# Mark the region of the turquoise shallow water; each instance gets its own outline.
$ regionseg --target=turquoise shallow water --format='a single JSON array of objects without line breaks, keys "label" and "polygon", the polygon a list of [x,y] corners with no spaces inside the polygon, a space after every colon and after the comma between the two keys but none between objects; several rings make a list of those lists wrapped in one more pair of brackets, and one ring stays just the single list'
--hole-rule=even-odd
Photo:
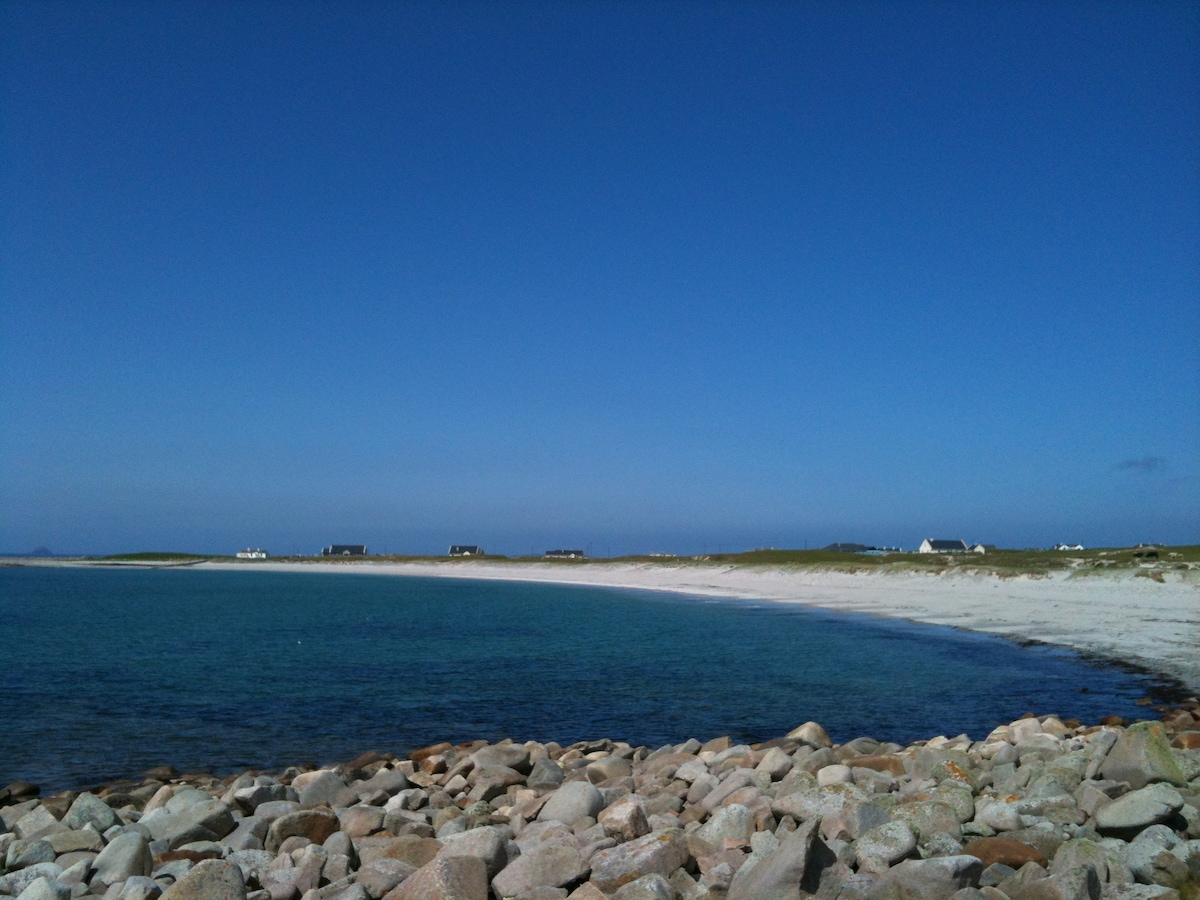
[{"label": "turquoise shallow water", "polygon": [[0,786],[20,777],[53,789],[93,785],[167,762],[183,770],[234,771],[346,760],[367,749],[400,752],[440,740],[495,739],[575,740],[608,737],[651,746],[726,734],[753,741],[775,737],[810,719],[821,722],[839,742],[863,735],[901,741],[965,731],[975,737],[1028,711],[1092,720],[1109,712],[1134,717],[1152,679],[1088,662],[1068,652],[934,627],[779,605],[602,588],[344,574],[102,569],[0,568],[0,693],[7,707],[0,733]]}]

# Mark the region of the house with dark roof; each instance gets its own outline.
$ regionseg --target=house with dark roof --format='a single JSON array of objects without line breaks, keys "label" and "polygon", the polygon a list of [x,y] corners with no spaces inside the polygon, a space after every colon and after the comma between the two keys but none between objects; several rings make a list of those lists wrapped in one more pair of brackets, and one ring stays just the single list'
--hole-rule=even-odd
[{"label": "house with dark roof", "polygon": [[453,545],[449,547],[448,555],[452,557],[481,556],[485,555],[483,548],[473,545]]},{"label": "house with dark roof", "polygon": [[969,548],[963,540],[954,540],[932,539],[928,538],[923,541],[918,549],[918,553],[967,553]]},{"label": "house with dark roof", "polygon": [[555,550],[547,550],[543,556],[547,559],[582,559],[586,556],[582,550],[564,549],[559,549]]},{"label": "house with dark roof", "polygon": [[367,547],[364,545],[332,545],[322,549],[322,555],[327,557],[332,556],[367,556]]}]

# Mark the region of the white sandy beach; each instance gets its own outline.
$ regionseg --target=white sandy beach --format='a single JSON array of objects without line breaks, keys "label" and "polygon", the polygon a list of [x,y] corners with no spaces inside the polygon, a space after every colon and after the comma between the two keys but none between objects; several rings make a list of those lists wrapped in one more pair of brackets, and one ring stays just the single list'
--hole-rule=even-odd
[{"label": "white sandy beach", "polygon": [[[611,564],[594,562],[583,565],[528,562],[449,561],[442,563],[385,563],[363,562],[321,566],[319,570],[383,575],[530,581],[668,591],[688,594],[781,602],[909,620],[1050,643],[1110,659],[1127,661],[1180,680],[1191,691],[1200,695],[1200,571],[1162,571],[1163,582],[1139,575],[1137,570],[1058,572],[1045,577],[1000,577],[982,574],[849,573],[809,568],[742,566],[695,563]],[[285,571],[313,571],[303,563],[256,562],[252,563],[204,563],[203,568]]]}]

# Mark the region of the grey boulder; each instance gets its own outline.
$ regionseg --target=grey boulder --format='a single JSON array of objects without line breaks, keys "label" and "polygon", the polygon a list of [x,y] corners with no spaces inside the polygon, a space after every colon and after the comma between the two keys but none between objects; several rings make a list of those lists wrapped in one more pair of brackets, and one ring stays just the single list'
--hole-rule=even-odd
[{"label": "grey boulder", "polygon": [[246,890],[241,871],[237,865],[225,860],[206,860],[199,863],[183,877],[164,892],[162,900],[246,900]]}]

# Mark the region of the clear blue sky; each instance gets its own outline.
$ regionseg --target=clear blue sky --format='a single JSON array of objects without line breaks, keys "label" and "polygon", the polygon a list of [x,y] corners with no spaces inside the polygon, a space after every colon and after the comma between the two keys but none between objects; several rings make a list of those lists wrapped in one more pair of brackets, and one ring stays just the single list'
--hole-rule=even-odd
[{"label": "clear blue sky", "polygon": [[68,3],[5,1],[0,14],[0,551],[104,552],[147,549],[313,551],[330,542],[367,543],[373,552],[441,552],[454,541],[511,553],[574,545],[603,553],[732,549],[855,541],[913,547],[926,536],[1011,545],[1200,543],[1200,12],[1195,2],[493,3]]}]

